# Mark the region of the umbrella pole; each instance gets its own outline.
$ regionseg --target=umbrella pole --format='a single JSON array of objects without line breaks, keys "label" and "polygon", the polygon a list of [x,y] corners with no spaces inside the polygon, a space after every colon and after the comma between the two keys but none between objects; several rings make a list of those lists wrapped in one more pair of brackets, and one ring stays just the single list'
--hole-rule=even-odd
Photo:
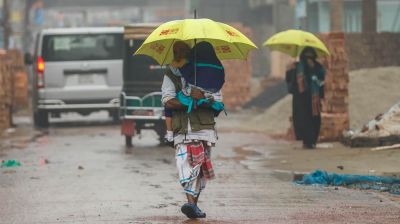
[{"label": "umbrella pole", "polygon": [[[196,48],[194,48],[194,68],[195,84],[197,87],[197,65],[196,63],[197,59],[196,61],[197,56],[196,52]],[[198,10],[194,9],[194,19],[197,19],[197,11]],[[194,38],[194,47],[196,46],[197,42],[196,38],[195,40]]]},{"label": "umbrella pole", "polygon": [[[195,78],[194,76],[195,80],[194,80],[195,82],[196,87],[197,85],[197,55],[196,48],[194,48],[194,74]],[[197,42],[196,38],[195,40],[194,38],[194,46],[196,46]]]},{"label": "umbrella pole", "polygon": [[[196,47],[197,41],[195,37],[194,42],[194,70],[195,86],[197,86],[197,56]],[[198,18],[197,17],[197,11],[198,10],[194,9],[194,19]],[[197,100],[194,100],[194,107],[196,110],[197,106]]]}]

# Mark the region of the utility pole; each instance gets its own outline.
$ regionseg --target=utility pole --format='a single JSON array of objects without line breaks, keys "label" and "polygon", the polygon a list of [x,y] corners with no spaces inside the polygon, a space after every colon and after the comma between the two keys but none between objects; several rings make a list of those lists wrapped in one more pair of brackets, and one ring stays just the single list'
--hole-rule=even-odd
[{"label": "utility pole", "polygon": [[377,5],[376,0],[363,0],[362,3],[362,32],[366,32],[373,33],[377,32]]},{"label": "utility pole", "polygon": [[24,32],[23,47],[25,51],[29,52],[31,43],[32,42],[31,35],[31,26],[30,17],[31,8],[34,2],[34,0],[26,0],[24,14]]},{"label": "utility pole", "polygon": [[330,30],[333,32],[339,32],[343,31],[343,1],[341,0],[330,0]]},{"label": "utility pole", "polygon": [[3,21],[2,27],[3,25],[4,38],[3,36],[4,42],[4,48],[6,51],[9,47],[9,40],[11,29],[10,31],[9,15],[10,17],[9,4],[9,0],[3,0]]}]

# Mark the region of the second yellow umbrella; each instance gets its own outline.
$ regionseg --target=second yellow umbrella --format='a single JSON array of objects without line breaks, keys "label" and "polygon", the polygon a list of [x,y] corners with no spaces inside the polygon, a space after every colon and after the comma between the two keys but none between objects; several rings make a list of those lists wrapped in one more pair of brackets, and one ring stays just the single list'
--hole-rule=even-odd
[{"label": "second yellow umbrella", "polygon": [[305,31],[299,30],[289,30],[281,32],[274,35],[267,40],[263,45],[268,47],[272,50],[280,51],[294,57],[298,57],[305,47],[310,47],[314,48],[319,56],[325,56],[330,55],[328,50],[322,41],[313,34]]}]

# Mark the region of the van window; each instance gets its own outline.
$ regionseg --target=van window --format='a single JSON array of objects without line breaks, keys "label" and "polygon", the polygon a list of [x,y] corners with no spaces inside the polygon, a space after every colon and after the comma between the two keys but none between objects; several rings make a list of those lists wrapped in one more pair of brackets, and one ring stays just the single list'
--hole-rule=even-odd
[{"label": "van window", "polygon": [[161,66],[152,58],[148,56],[144,55],[133,55],[132,52],[136,52],[137,50],[142,44],[145,40],[136,39],[138,40],[127,40],[127,44],[125,49],[125,58],[124,62],[125,70],[124,69],[125,80],[144,81],[161,81],[160,77],[162,77],[165,72],[165,66]]},{"label": "van window", "polygon": [[47,35],[43,37],[42,51],[42,55],[45,61],[69,61],[92,60],[105,60],[122,59],[123,51],[123,39],[122,34],[69,34],[67,35]]},{"label": "van window", "polygon": [[132,40],[125,40],[125,44],[124,69],[123,76],[124,80],[123,85],[123,91],[129,95],[136,96],[143,96],[148,93],[156,91],[160,91],[160,89],[165,71],[165,66],[161,66],[152,58],[148,56],[144,55],[133,55],[142,44],[145,41],[142,39],[138,39]]}]

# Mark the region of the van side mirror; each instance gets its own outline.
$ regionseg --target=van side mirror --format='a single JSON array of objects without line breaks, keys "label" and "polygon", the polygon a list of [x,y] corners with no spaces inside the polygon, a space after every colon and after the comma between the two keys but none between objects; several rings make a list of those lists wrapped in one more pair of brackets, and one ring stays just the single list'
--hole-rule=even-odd
[{"label": "van side mirror", "polygon": [[32,54],[28,52],[29,53],[25,53],[24,57],[24,61],[26,65],[32,65],[33,63],[33,58]]}]

